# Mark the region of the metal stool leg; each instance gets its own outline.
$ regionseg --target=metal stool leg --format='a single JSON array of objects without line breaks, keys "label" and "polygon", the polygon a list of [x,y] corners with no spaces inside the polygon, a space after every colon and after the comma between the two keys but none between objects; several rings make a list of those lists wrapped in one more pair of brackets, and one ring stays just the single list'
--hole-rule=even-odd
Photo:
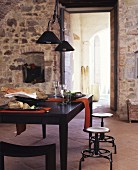
[{"label": "metal stool leg", "polygon": [[95,155],[98,155],[99,147],[98,134],[99,133],[95,133],[95,137],[94,146]]},{"label": "metal stool leg", "polygon": [[[103,140],[105,135],[106,134],[102,133],[100,135],[100,140]],[[101,127],[105,127],[104,126],[103,116],[101,119]]]},{"label": "metal stool leg", "polygon": [[110,170],[112,170],[112,154],[111,152],[111,157],[109,161],[110,161]]}]

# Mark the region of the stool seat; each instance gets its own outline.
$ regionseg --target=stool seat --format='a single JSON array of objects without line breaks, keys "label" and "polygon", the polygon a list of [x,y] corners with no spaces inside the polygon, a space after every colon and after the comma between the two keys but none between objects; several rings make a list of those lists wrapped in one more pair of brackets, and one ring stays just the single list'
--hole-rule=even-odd
[{"label": "stool seat", "polygon": [[92,133],[108,133],[110,131],[109,128],[103,127],[90,127],[84,130],[87,132]]},{"label": "stool seat", "polygon": [[93,117],[97,117],[102,118],[100,117],[104,118],[111,117],[114,115],[111,113],[93,113],[92,115]]}]

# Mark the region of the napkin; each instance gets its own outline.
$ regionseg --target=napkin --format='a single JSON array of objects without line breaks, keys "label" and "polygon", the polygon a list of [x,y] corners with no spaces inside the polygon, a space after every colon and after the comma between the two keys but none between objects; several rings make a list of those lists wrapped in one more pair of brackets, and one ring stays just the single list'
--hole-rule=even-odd
[{"label": "napkin", "polygon": [[46,101],[52,102],[62,102],[64,100],[61,98],[47,98],[49,99],[45,101],[48,102]]},{"label": "napkin", "polygon": [[[16,124],[16,132],[17,130],[16,136],[19,135],[26,130],[26,124]],[[52,108],[41,108],[43,109],[32,111],[34,110],[30,111],[25,111],[25,110],[21,112],[28,113],[43,113],[47,112]]]},{"label": "napkin", "polygon": [[26,124],[16,124],[16,136],[19,135],[26,130]]},{"label": "napkin", "polygon": [[23,110],[19,109],[20,110],[16,109],[4,109],[0,110],[0,112],[11,113],[15,113],[24,114],[22,113],[27,114],[28,112],[28,114],[32,113],[35,114],[48,112],[51,108],[47,107],[48,108],[34,109],[21,109]]},{"label": "napkin", "polygon": [[27,97],[35,99],[37,98],[37,96],[36,92],[31,94],[28,94],[24,92],[14,92],[16,93],[11,93],[5,94],[5,97],[9,97],[9,98],[17,96],[21,97],[25,97],[26,98]]},{"label": "napkin", "polygon": [[84,104],[85,108],[85,115],[84,128],[85,129],[89,127],[90,127],[90,109],[89,102],[87,98],[79,98],[75,100],[72,101],[75,102],[82,102]]}]

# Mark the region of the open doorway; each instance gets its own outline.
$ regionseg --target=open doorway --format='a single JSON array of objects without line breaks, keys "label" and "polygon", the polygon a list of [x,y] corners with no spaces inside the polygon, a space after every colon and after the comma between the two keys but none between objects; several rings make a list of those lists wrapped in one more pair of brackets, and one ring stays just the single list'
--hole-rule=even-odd
[{"label": "open doorway", "polygon": [[[118,86],[117,82],[118,76],[117,77],[118,73],[117,67],[118,63],[117,58],[118,48],[118,17],[117,13],[118,9],[116,4],[114,7],[109,10],[97,11],[88,11],[90,12],[83,11],[85,12],[80,11],[74,12],[75,11],[70,12],[62,8],[61,9],[61,19],[62,23],[61,32],[61,38],[66,40],[70,42],[72,44],[73,39],[74,40],[81,40],[76,42],[77,49],[81,48],[78,50],[74,49],[76,50],[73,52],[69,52],[61,53],[61,82],[63,83],[65,82],[70,90],[74,84],[75,75],[74,74],[74,68],[78,77],[81,73],[81,71],[79,65],[81,66],[82,64],[82,58],[80,61],[81,55],[84,51],[85,53],[84,62],[87,62],[86,58],[88,57],[87,52],[90,52],[87,50],[80,51],[82,50],[81,38],[82,38],[78,33],[73,34],[70,30],[71,30],[71,15],[79,14],[84,13],[92,13],[90,14],[97,13],[109,13],[110,17],[110,35],[111,33],[110,40],[110,53],[111,51],[110,58],[110,72],[109,70],[110,76],[110,92],[109,90],[110,96],[110,103],[109,105],[111,109],[112,110],[116,111],[117,109],[117,97],[118,91],[117,86]],[[73,89],[76,91],[79,87],[81,90],[82,79],[79,79],[81,80],[75,82],[77,89]],[[72,24],[76,25],[77,28],[80,24],[78,23],[80,19],[76,17],[76,19]],[[86,47],[88,42],[90,41],[84,41],[85,47]],[[93,21],[92,18],[90,22],[86,21],[89,23],[93,23],[94,19]],[[90,68],[86,67],[87,72],[88,74],[89,69]],[[74,63],[78,63],[78,65],[74,67]],[[79,58],[74,54],[78,53]],[[90,39],[93,36],[89,36]],[[106,41],[100,41],[104,43]],[[94,28],[97,29],[96,25]],[[86,79],[87,83],[88,79]],[[96,22],[98,23],[97,19]],[[102,76],[105,77],[106,75]],[[81,30],[78,31],[81,32]]]},{"label": "open doorway", "polygon": [[[80,91],[86,94],[93,94],[94,96],[94,100],[97,101],[101,98],[105,98],[105,96],[109,103],[110,96],[109,98],[110,92],[110,14],[111,13],[108,12],[104,13],[86,13],[70,14],[70,25],[71,34],[73,35],[72,40],[72,44],[75,49],[73,53],[73,57],[74,58],[70,59],[67,57],[65,59],[65,81],[68,85],[71,90],[74,91]],[[69,71],[68,69],[68,64],[69,64],[68,60],[70,60],[70,64]],[[70,73],[71,78],[69,78],[69,74],[66,73]],[[70,80],[72,81],[67,81]]]}]

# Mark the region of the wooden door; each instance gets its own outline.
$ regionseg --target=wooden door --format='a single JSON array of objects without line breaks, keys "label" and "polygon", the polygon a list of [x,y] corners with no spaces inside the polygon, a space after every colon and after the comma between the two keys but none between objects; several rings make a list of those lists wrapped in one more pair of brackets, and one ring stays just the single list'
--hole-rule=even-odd
[{"label": "wooden door", "polygon": [[111,32],[111,72],[110,85],[111,83],[110,88],[110,108],[115,111],[117,110],[117,50],[118,34],[117,29],[118,25],[117,20],[117,4],[111,12],[110,15]]}]

